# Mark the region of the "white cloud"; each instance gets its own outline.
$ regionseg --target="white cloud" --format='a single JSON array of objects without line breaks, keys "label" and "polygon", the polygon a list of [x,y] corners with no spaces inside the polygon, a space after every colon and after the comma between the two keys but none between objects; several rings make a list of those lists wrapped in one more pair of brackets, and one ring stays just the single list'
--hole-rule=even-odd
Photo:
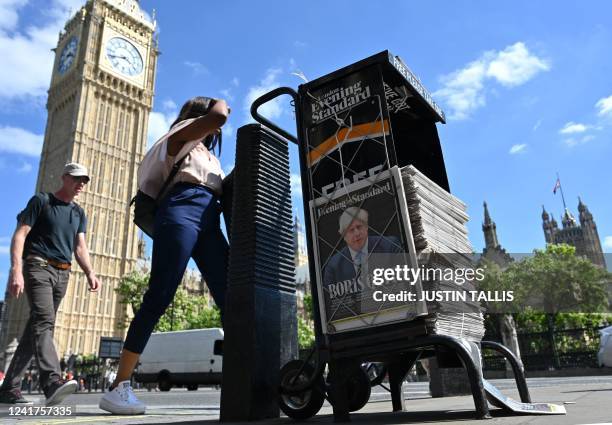
[{"label": "white cloud", "polygon": [[23,162],[21,166],[17,170],[17,172],[22,173],[29,173],[31,170],[32,172],[33,167],[30,163],[26,162]]},{"label": "white cloud", "polygon": [[149,116],[149,120],[147,136],[147,147],[151,146],[169,130],[170,126],[174,121],[178,115],[178,105],[171,99],[166,99],[162,104],[163,112],[152,111]]},{"label": "white cloud", "polygon": [[3,236],[5,237],[0,237],[0,244],[4,245],[6,244],[10,244],[12,237],[8,236]]},{"label": "white cloud", "polygon": [[509,87],[517,86],[523,84],[528,81],[538,73],[542,71],[548,71],[550,67],[546,60],[541,59],[530,53],[524,43],[518,42],[513,45],[496,54],[495,58],[489,63],[486,75],[495,79],[504,86]]},{"label": "white cloud", "polygon": [[509,152],[511,154],[517,154],[525,152],[525,150],[527,146],[527,144],[516,144],[512,146]]},{"label": "white cloud", "polygon": [[42,148],[44,136],[36,134],[21,128],[6,126],[0,126],[0,152],[16,153],[36,157],[40,156]]},{"label": "white cloud", "polygon": [[605,236],[604,241],[604,247],[607,248],[611,248],[612,250],[612,236]]},{"label": "white cloud", "polygon": [[472,112],[486,104],[486,90],[485,83],[492,80],[506,87],[513,87],[523,84],[531,79],[540,72],[550,69],[549,63],[530,53],[524,43],[518,42],[500,51],[489,51],[482,54],[480,58],[467,64],[464,68],[455,71],[441,78],[443,87],[432,94],[442,99],[451,110],[450,118],[459,120],[468,118]]},{"label": "white cloud", "polygon": [[202,64],[198,62],[185,61],[183,64],[192,69],[193,75],[204,75],[209,73],[208,69]]},{"label": "white cloud", "polygon": [[442,78],[444,87],[433,94],[436,97],[441,98],[452,111],[450,118],[460,120],[468,118],[470,113],[474,110],[485,105],[485,97],[483,92],[485,75],[485,64],[481,60],[472,62],[462,69],[454,72]]},{"label": "white cloud", "polygon": [[172,123],[176,117],[175,113],[171,113],[166,114],[159,112],[151,112],[149,116],[148,132],[147,137],[147,147],[150,147],[166,133],[167,133]]},{"label": "white cloud", "polygon": [[596,138],[592,135],[586,135],[580,138],[569,138],[564,140],[564,143],[569,147],[573,147],[584,144]]},{"label": "white cloud", "polygon": [[561,134],[569,134],[582,133],[589,129],[589,126],[580,123],[576,123],[569,121],[571,122],[566,123],[563,128],[558,132]]},{"label": "white cloud", "polygon": [[[282,70],[277,68],[272,68],[267,70],[265,75],[258,85],[253,86],[249,88],[244,104],[244,109],[247,114],[249,122],[251,121],[250,108],[253,101],[262,95],[280,86],[280,84],[277,80],[277,77],[281,74]],[[266,103],[259,108],[259,113],[265,117],[271,119],[279,118],[283,112],[282,104],[279,97],[275,99]]]},{"label": "white cloud", "polygon": [[291,174],[290,179],[290,181],[292,197],[302,197],[302,186],[301,179],[300,175],[296,174]]},{"label": "white cloud", "polygon": [[2,57],[2,66],[0,66],[0,97],[10,99],[20,98],[28,96],[45,97],[54,60],[54,52],[50,51],[57,45],[59,31],[63,28],[70,10],[75,11],[83,4],[83,0],[53,0],[44,12],[47,21],[36,26],[30,26],[20,30],[18,26],[20,9],[26,4],[28,0],[0,0],[0,57]]},{"label": "white cloud", "polygon": [[18,22],[18,10],[26,4],[29,0],[0,0],[0,30],[8,31],[13,30],[16,26]]},{"label": "white cloud", "polygon": [[299,40],[295,40],[293,44],[295,48],[303,48],[308,46],[309,45],[305,42]]},{"label": "white cloud", "polygon": [[595,106],[599,109],[598,114],[598,115],[603,116],[608,116],[612,117],[612,94],[611,96],[604,98],[600,99],[596,104]]},{"label": "white cloud", "polygon": [[172,111],[172,112],[176,111],[178,107],[176,103],[172,100],[170,99],[166,99],[162,104],[162,108],[167,111]]},{"label": "white cloud", "polygon": [[533,128],[533,131],[536,131],[541,125],[542,121],[541,119],[537,121]]},{"label": "white cloud", "polygon": [[232,85],[235,85],[233,86],[238,87],[240,83],[238,78],[236,77],[234,77],[231,81]]}]

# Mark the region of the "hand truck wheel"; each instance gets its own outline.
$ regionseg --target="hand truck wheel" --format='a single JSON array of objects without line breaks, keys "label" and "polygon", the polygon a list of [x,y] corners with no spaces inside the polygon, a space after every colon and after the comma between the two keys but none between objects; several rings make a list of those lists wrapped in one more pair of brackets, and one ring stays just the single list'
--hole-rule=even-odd
[{"label": "hand truck wheel", "polygon": [[[348,378],[347,384],[349,400],[349,411],[352,412],[357,411],[364,407],[369,400],[371,393],[371,387],[370,378],[365,370],[361,367],[356,367]],[[328,393],[328,400],[333,406],[333,399],[329,390]],[[328,375],[328,382],[332,381]]]},{"label": "hand truck wheel", "polygon": [[[304,420],[316,415],[323,405],[325,398],[323,376],[316,380],[313,387],[297,394],[279,394],[279,407],[287,416],[297,420]],[[293,360],[286,364],[281,368],[280,375],[281,388],[285,387],[289,388],[305,382],[311,377],[314,372],[314,368],[309,364],[305,364],[300,360]]]}]

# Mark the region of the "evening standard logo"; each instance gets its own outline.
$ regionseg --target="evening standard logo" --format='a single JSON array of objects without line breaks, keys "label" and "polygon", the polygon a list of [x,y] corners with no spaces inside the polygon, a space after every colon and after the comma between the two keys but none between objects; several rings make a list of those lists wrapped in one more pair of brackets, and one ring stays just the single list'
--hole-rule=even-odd
[{"label": "evening standard logo", "polygon": [[354,106],[359,103],[364,101],[371,96],[370,86],[362,87],[362,82],[359,81],[354,84],[344,87],[338,87],[324,94],[311,104],[313,122],[317,122],[335,115]]},{"label": "evening standard logo", "polygon": [[318,218],[337,211],[342,210],[354,205],[360,205],[365,200],[374,196],[376,196],[386,192],[390,193],[392,188],[390,182],[387,182],[379,186],[373,186],[366,192],[362,193],[352,194],[347,198],[329,205],[323,207],[316,210]]}]

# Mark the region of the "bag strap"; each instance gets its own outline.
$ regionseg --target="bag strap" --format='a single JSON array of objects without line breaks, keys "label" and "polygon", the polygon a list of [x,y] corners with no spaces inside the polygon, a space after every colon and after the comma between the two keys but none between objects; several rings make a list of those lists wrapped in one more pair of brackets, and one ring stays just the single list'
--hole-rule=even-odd
[{"label": "bag strap", "polygon": [[[183,157],[174,164],[167,179],[165,181],[157,195],[156,201],[163,195],[167,188],[178,172],[181,165],[187,157],[191,152],[198,144],[195,144]],[[203,143],[204,139],[203,140],[199,143]]]}]

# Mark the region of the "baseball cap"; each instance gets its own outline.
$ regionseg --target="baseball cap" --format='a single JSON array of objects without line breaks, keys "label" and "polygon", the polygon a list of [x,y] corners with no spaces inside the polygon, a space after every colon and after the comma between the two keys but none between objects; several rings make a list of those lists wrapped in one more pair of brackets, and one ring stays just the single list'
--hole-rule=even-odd
[{"label": "baseball cap", "polygon": [[90,178],[86,167],[77,163],[69,163],[64,166],[63,175],[70,175],[76,177],[87,177],[88,182]]}]

